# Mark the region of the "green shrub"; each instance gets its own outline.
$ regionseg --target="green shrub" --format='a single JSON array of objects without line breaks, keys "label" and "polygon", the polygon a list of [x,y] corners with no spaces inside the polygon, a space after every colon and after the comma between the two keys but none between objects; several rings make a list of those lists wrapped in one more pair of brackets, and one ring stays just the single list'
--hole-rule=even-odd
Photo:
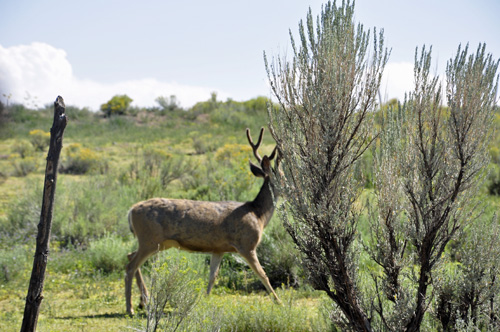
[{"label": "green shrub", "polygon": [[148,172],[149,176],[157,176],[163,164],[167,160],[173,156],[169,153],[159,148],[147,148],[143,150],[142,157],[142,162],[141,168]]},{"label": "green shrub", "polygon": [[20,189],[17,199],[10,207],[8,211],[5,219],[0,226],[0,238],[2,239],[1,244],[7,246],[13,246],[17,244],[25,243],[28,241],[32,241],[36,235],[38,225],[40,218],[41,205],[42,189],[39,183],[35,182]]},{"label": "green shrub", "polygon": [[435,289],[436,297],[436,308],[433,312],[435,318],[441,321],[444,330],[463,331],[465,325],[471,328],[481,326],[486,327],[490,330],[499,330],[500,324],[497,318],[500,314],[499,306],[500,302],[498,296],[500,289],[498,278],[500,270],[500,247],[498,243],[500,239],[500,226],[495,216],[491,221],[481,218],[476,219],[454,242],[449,245],[447,252],[443,255],[444,261],[436,275]]},{"label": "green shrub", "polygon": [[31,173],[36,171],[38,167],[38,163],[36,158],[34,157],[17,158],[17,156],[15,155],[11,155],[10,158],[11,165],[12,165],[14,169],[14,174],[12,175],[19,177],[23,177]]},{"label": "green shrub", "polygon": [[163,112],[164,111],[172,112],[180,109],[180,104],[175,95],[170,95],[170,97],[158,96],[155,100],[160,106]]},{"label": "green shrub", "polygon": [[13,175],[19,177],[23,177],[37,170],[38,166],[38,160],[34,156],[34,147],[31,143],[24,139],[20,139],[15,141],[11,149],[12,154],[9,156],[9,160],[14,169]]},{"label": "green shrub", "polygon": [[81,109],[74,106],[68,106],[67,104],[66,109],[66,113],[71,119],[72,123],[75,121],[86,121],[90,122],[96,115],[96,113],[92,111],[87,108],[86,107]]},{"label": "green shrub", "polygon": [[[12,104],[7,108],[6,113],[11,123],[33,124],[37,122],[42,116],[41,112],[28,108],[21,104]],[[23,132],[23,136],[26,131]]]},{"label": "green shrub", "polygon": [[191,199],[197,200],[220,201],[239,201],[254,200],[256,193],[253,189],[256,178],[250,171],[248,164],[248,159],[239,158],[235,158],[231,161],[227,161],[230,167],[221,167],[221,162],[209,157],[205,161],[192,171],[190,175],[183,180],[182,185],[186,193],[185,197]]},{"label": "green shrub", "polygon": [[182,326],[189,325],[189,316],[199,301],[204,283],[196,270],[196,265],[193,265],[193,261],[188,259],[185,253],[172,251],[159,254],[154,258],[151,269],[149,291],[150,289],[150,297],[146,306],[146,326],[145,331],[155,331],[159,328],[163,331],[176,331],[180,326],[183,331]]},{"label": "green shrub", "polygon": [[262,114],[260,115],[266,116],[267,109],[268,105],[273,102],[269,99],[269,98],[261,96],[257,97],[249,100],[242,103],[249,111],[258,112]]},{"label": "green shrub", "polygon": [[[111,135],[111,132],[113,137],[117,132],[128,134],[130,134],[131,129],[134,128],[135,124],[130,118],[126,117],[111,117],[108,121],[107,126],[103,128],[109,128],[110,132]],[[141,130],[136,132],[141,133]],[[129,141],[131,140],[126,140]]]},{"label": "green shrub", "polygon": [[129,236],[130,232],[127,224],[126,215],[127,211],[135,201],[135,193],[123,187],[112,177],[98,175],[86,176],[83,180],[75,181],[71,179],[67,181],[61,176],[58,186],[56,213],[54,215],[52,232],[54,237],[66,248],[72,245],[79,245],[88,246],[93,239],[101,238],[109,232],[124,237]]},{"label": "green shrub", "polygon": [[[112,233],[125,238],[130,235],[126,219],[126,212],[136,200],[134,192],[123,187],[111,177],[97,176],[90,176],[83,179],[75,180],[59,176],[52,225],[52,237],[59,242],[62,248],[72,248],[79,245],[88,246],[92,240],[102,237],[108,233]],[[11,205],[4,220],[0,218],[1,243],[22,243],[32,240],[36,234],[40,216],[42,196],[42,180],[31,183],[18,192],[18,201]]]},{"label": "green shrub", "polygon": [[29,247],[25,246],[15,246],[7,248],[0,248],[0,283],[9,282],[15,279],[28,269],[29,265],[29,260],[27,259],[33,255],[33,251]]},{"label": "green shrub", "polygon": [[96,269],[84,248],[82,247],[60,247],[64,244],[53,240],[50,245],[51,248],[51,252],[49,256],[49,261],[48,265],[51,271],[61,273],[73,275],[73,277],[90,276],[96,274]]},{"label": "green shrub", "polygon": [[90,262],[92,267],[105,274],[123,271],[126,264],[128,262],[127,255],[130,251],[130,247],[122,238],[115,235],[111,235],[107,234],[102,238],[92,242],[91,241],[86,253]]},{"label": "green shrub", "polygon": [[127,254],[132,251],[132,242],[124,240],[122,236],[115,234],[108,233],[100,238],[94,240],[90,240],[83,245],[68,246],[67,243],[53,240],[51,243],[51,254],[49,257],[50,262],[49,264],[51,271],[67,274],[71,274],[73,277],[84,276],[96,276],[96,270],[98,275],[106,275],[123,272],[127,261]]},{"label": "green shrub", "polygon": [[193,163],[187,160],[182,156],[173,155],[157,148],[146,148],[141,155],[136,155],[134,159],[126,171],[120,174],[119,179],[122,185],[127,186],[130,190],[134,192],[137,200],[145,200],[153,197],[168,196],[169,186],[173,181],[189,177],[195,167]]},{"label": "green shrub", "polygon": [[33,145],[28,141],[24,139],[19,139],[14,142],[11,149],[12,153],[17,154],[22,158],[25,158],[32,155],[34,151],[33,150]]},{"label": "green shrub", "polygon": [[196,134],[192,134],[193,146],[194,149],[196,154],[204,154],[208,152],[212,152],[216,150],[217,148],[217,142],[215,142],[211,134],[199,135],[197,132]]},{"label": "green shrub", "polygon": [[218,101],[217,100],[217,94],[213,91],[209,100],[203,102],[199,102],[194,105],[186,114],[187,118],[190,119],[195,119],[198,115],[202,114],[206,114],[210,113],[216,109],[220,106],[222,102]]},{"label": "green shrub", "polygon": [[45,150],[45,148],[49,146],[50,140],[50,132],[46,132],[42,130],[38,129],[34,129],[29,132],[30,140],[31,143],[36,150],[41,151]]},{"label": "green shrub", "polygon": [[[241,256],[237,254],[225,254],[221,263],[218,277],[215,283],[217,287],[222,287],[223,290],[234,290],[247,292],[253,290],[262,289],[263,285]],[[207,266],[209,263],[209,259],[207,256]],[[219,290],[215,290],[215,294],[219,292]]]},{"label": "green shrub", "polygon": [[486,182],[487,189],[489,194],[492,195],[500,196],[500,166],[497,164],[490,163],[489,168],[489,172],[487,177]]},{"label": "green shrub", "polygon": [[213,122],[243,129],[246,127],[250,126],[252,127],[254,117],[249,114],[241,109],[237,111],[233,110],[231,106],[226,105],[217,109],[211,113],[210,118]]}]

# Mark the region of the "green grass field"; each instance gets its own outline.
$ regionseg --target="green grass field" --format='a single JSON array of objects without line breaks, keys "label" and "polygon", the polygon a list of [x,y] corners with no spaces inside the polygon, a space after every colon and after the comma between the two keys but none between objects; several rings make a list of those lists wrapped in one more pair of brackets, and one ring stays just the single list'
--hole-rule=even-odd
[{"label": "green grass field", "polygon": [[[323,300],[319,294],[293,290],[277,290],[284,303],[282,306],[275,304],[265,292],[252,293],[231,291],[225,288],[216,288],[210,296],[202,294],[193,312],[184,326],[180,327],[182,331],[204,330],[203,326],[207,328],[216,324],[224,331],[322,331],[328,328],[326,317],[322,316],[321,307]],[[127,331],[144,328],[146,319],[144,311],[139,311],[133,318],[125,314],[122,275],[117,273],[110,276],[89,275],[84,277],[58,273],[49,273],[45,282],[44,297],[40,313],[37,331]],[[0,331],[19,331],[23,315],[24,304],[29,276],[24,274],[20,279],[10,284],[0,286]],[[135,288],[134,295],[138,294]]]}]

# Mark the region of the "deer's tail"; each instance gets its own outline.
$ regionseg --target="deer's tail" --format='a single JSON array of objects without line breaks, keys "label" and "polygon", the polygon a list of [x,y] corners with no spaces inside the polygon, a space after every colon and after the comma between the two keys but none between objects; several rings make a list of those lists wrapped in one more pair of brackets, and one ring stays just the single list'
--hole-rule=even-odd
[{"label": "deer's tail", "polygon": [[135,237],[135,231],[133,227],[132,220],[132,210],[131,208],[128,212],[128,217],[127,215],[130,230],[134,235]]}]

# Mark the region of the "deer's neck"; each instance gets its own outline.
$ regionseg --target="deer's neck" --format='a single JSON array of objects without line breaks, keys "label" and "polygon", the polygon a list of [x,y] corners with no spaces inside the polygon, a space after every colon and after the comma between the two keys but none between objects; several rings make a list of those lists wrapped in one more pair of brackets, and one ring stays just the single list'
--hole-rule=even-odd
[{"label": "deer's neck", "polygon": [[273,184],[267,176],[257,196],[252,203],[255,209],[255,212],[257,216],[261,221],[263,227],[266,227],[270,220],[273,214],[275,206],[274,201],[277,199]]}]

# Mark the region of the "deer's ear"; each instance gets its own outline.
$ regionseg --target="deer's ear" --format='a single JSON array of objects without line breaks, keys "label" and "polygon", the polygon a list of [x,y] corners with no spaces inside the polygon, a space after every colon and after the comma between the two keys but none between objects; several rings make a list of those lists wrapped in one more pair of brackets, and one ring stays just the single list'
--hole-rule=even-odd
[{"label": "deer's ear", "polygon": [[255,176],[260,177],[265,177],[265,174],[263,170],[262,169],[251,162],[249,162],[251,171]]}]

